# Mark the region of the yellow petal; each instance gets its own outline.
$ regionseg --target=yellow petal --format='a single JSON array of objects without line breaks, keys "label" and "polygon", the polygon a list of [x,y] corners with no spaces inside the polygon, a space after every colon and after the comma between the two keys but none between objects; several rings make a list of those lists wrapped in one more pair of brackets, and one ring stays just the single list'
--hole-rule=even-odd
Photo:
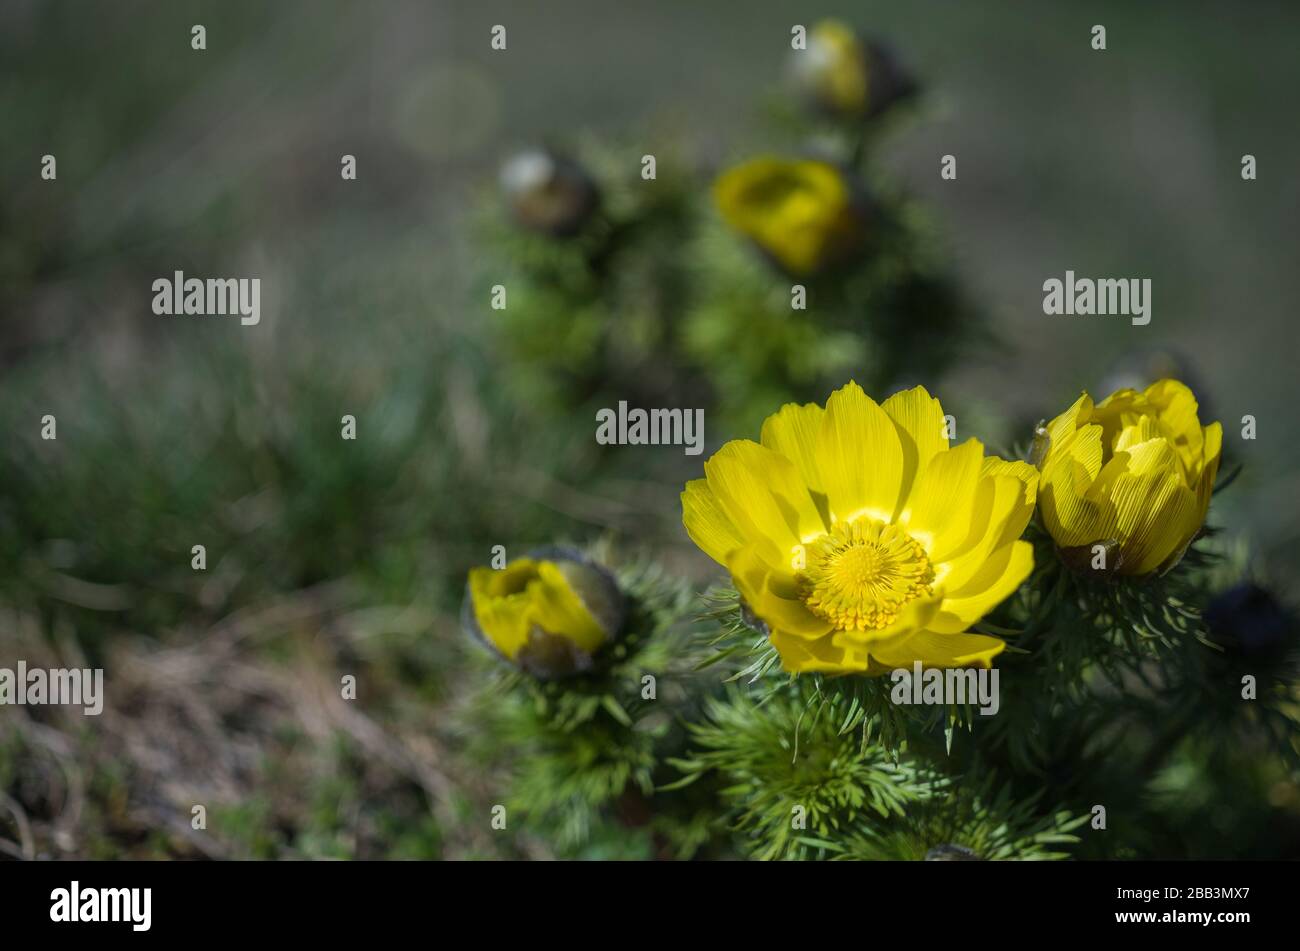
[{"label": "yellow petal", "polygon": [[527,643],[531,621],[530,617],[531,605],[524,596],[508,597],[503,590],[503,585],[508,582],[512,574],[519,579],[519,588],[522,593],[535,569],[531,560],[521,559],[501,570],[482,567],[471,567],[468,578],[472,605],[479,629],[487,640],[505,656],[512,659],[521,647]]},{"label": "yellow petal", "polygon": [[942,597],[917,597],[899,609],[898,617],[888,626],[878,629],[850,629],[838,631],[833,635],[837,644],[847,647],[859,646],[871,649],[903,640],[928,626],[938,614],[942,604]]},{"label": "yellow petal", "polygon": [[1178,471],[1164,470],[1138,475],[1123,475],[1116,483],[1113,495],[1116,510],[1117,534],[1121,541],[1122,563],[1120,569],[1124,574],[1143,575],[1156,571],[1176,550],[1181,550],[1199,525],[1197,498],[1185,485]]},{"label": "yellow petal", "polygon": [[845,650],[833,644],[830,636],[812,640],[806,640],[778,631],[773,631],[770,640],[779,653],[784,670],[793,674],[820,672],[835,674],[866,671],[867,667],[866,661],[855,656],[847,656]]},{"label": "yellow petal", "polygon": [[902,496],[906,498],[920,472],[924,471],[931,459],[939,452],[948,448],[947,425],[940,403],[921,385],[911,389],[895,393],[882,403],[882,408],[897,427],[903,456]]},{"label": "yellow petal", "polygon": [[979,539],[959,555],[937,566],[935,583],[950,591],[959,591],[973,579],[986,564],[993,551],[1006,547],[1019,538],[1027,524],[1032,508],[1025,504],[1025,484],[1017,476],[990,476],[980,480],[975,519],[980,531]]},{"label": "yellow petal", "polygon": [[1131,447],[1163,437],[1159,421],[1155,416],[1140,416],[1133,425],[1126,426],[1120,433],[1112,448],[1115,452],[1128,451]]},{"label": "yellow petal", "polygon": [[1194,474],[1196,481],[1194,485],[1201,505],[1201,512],[1203,518],[1212,494],[1221,456],[1222,438],[1222,427],[1219,422],[1215,422],[1203,429],[1203,457]]},{"label": "yellow petal", "polygon": [[1031,507],[1035,504],[1040,477],[1038,471],[1032,466],[1025,462],[1017,460],[1005,460],[995,456],[986,456],[983,461],[981,476],[1011,476],[1022,482],[1025,490],[1025,500]]},{"label": "yellow petal", "polygon": [[873,655],[880,664],[892,668],[912,668],[914,662],[920,660],[924,668],[955,668],[978,665],[987,668],[991,666],[991,660],[1005,649],[1005,642],[997,638],[985,635],[969,633],[944,634],[933,631],[921,631],[909,639]]},{"label": "yellow petal", "polygon": [[773,630],[778,630],[805,640],[819,638],[829,633],[831,629],[830,623],[818,617],[808,610],[803,601],[782,596],[779,590],[779,584],[770,574],[766,580],[766,586],[753,610]]},{"label": "yellow petal", "polygon": [[1082,469],[1087,478],[1079,481],[1080,488],[1085,490],[1098,476],[1104,464],[1106,453],[1104,429],[1100,426],[1091,424],[1080,428],[1062,441],[1060,450],[1044,468],[1044,478],[1050,478],[1054,462],[1060,465],[1067,465],[1077,470]]},{"label": "yellow petal", "polygon": [[[1114,533],[1114,505],[1103,492],[1091,497],[1088,493],[1094,482],[1084,467],[1070,458],[1046,467],[1040,487],[1039,507],[1046,525],[1057,544],[1062,547],[1072,547],[1112,537]],[[1111,483],[1110,473],[1124,468],[1127,457],[1122,454],[1107,465],[1107,479],[1103,482],[1103,486]]]},{"label": "yellow petal", "polygon": [[793,462],[777,453],[749,440],[734,440],[723,446],[704,466],[709,486],[722,509],[747,542],[764,544],[764,558],[773,565],[786,563],[793,548],[825,532],[826,526]]},{"label": "yellow petal", "polygon": [[1025,462],[1004,460],[989,455],[983,459],[969,525],[964,540],[945,553],[944,561],[936,564],[936,583],[951,586],[950,573],[955,570],[964,578],[974,568],[957,569],[957,563],[978,562],[993,548],[998,548],[1020,538],[1033,513],[1039,481],[1039,471]]},{"label": "yellow petal", "polygon": [[1072,435],[1079,427],[1086,424],[1091,417],[1093,406],[1093,400],[1085,391],[1072,406],[1049,423],[1047,427],[1050,439],[1049,452],[1057,450],[1068,436]]},{"label": "yellow petal", "polygon": [[1198,403],[1190,388],[1177,380],[1165,379],[1152,384],[1146,391],[1144,395],[1157,412],[1161,423],[1175,438],[1175,442],[1180,446],[1185,446],[1192,456],[1200,458],[1202,451],[1203,435],[1198,416]]},{"label": "yellow petal", "polygon": [[744,544],[744,540],[719,503],[705,479],[690,480],[681,496],[683,511],[683,522],[692,541],[715,561],[725,565],[729,554]]},{"label": "yellow petal", "polygon": [[[1123,449],[1129,456],[1127,470],[1129,474],[1137,476],[1153,473],[1177,472],[1179,463],[1177,454],[1170,442],[1161,436],[1141,442],[1129,442]],[[1125,431],[1125,435],[1137,431],[1137,426]]]},{"label": "yellow petal", "polygon": [[1005,523],[1001,542],[1006,543],[1019,539],[1026,528],[1035,508],[1040,480],[1039,472],[1032,466],[1022,461],[1009,461],[990,456],[983,459],[982,478],[1015,478],[1021,485],[1021,494],[1018,504]]},{"label": "yellow petal", "polygon": [[828,398],[818,438],[817,458],[832,515],[836,520],[845,521],[865,514],[884,522],[891,521],[900,504],[903,473],[903,454],[897,430],[892,420],[856,383],[851,382]]},{"label": "yellow petal", "polygon": [[746,604],[753,608],[758,605],[767,587],[767,579],[772,570],[770,563],[765,560],[763,546],[752,543],[734,551],[728,556],[726,564],[734,585]]},{"label": "yellow petal", "polygon": [[899,520],[913,537],[925,545],[933,561],[942,561],[967,538],[973,512],[976,491],[983,463],[983,445],[972,437],[964,443],[935,455],[917,480],[906,508]]},{"label": "yellow petal", "polygon": [[1207,464],[1212,461],[1218,461],[1221,455],[1222,437],[1222,424],[1216,421],[1203,428],[1204,458]]},{"label": "yellow petal", "polygon": [[824,412],[820,405],[788,403],[775,414],[765,420],[761,433],[761,444],[793,461],[806,485],[814,492],[824,492],[816,458],[816,446]]},{"label": "yellow petal", "polygon": [[529,587],[536,597],[535,623],[545,631],[572,641],[584,650],[591,652],[601,645],[606,635],[604,630],[571,587],[558,566],[550,562],[543,561],[538,564],[539,581]]},{"label": "yellow petal", "polygon": [[957,633],[965,630],[1012,594],[1029,575],[1033,567],[1033,549],[1029,542],[1017,541],[992,553],[984,567],[959,590],[953,592],[944,598],[942,609],[930,626],[932,630],[942,633]]}]

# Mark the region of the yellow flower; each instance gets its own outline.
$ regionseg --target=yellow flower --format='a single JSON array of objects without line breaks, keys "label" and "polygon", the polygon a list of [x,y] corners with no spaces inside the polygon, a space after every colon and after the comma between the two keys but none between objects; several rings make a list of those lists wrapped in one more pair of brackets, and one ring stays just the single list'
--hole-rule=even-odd
[{"label": "yellow flower", "polygon": [[817,105],[837,114],[856,115],[865,111],[868,99],[869,79],[866,51],[851,27],[839,20],[827,19],[815,24],[809,34],[806,49],[795,51],[793,60],[795,81]]},{"label": "yellow flower", "polygon": [[862,213],[849,182],[841,171],[827,162],[763,157],[743,163],[723,173],[714,185],[714,199],[727,225],[752,240],[790,274],[800,276],[812,274],[842,260],[859,245],[863,236]]},{"label": "yellow flower", "polygon": [[1133,577],[1166,571],[1178,562],[1204,522],[1220,460],[1222,429],[1219,423],[1200,426],[1197,402],[1189,387],[1169,378],[1152,384],[1143,392],[1122,388],[1095,406],[1087,393],[1046,427],[1035,453],[1042,475],[1041,510],[1044,524],[1070,563],[1092,565],[1094,544],[1105,545],[1106,571]]},{"label": "yellow flower", "polygon": [[705,464],[705,478],[689,482],[683,495],[683,520],[693,542],[727,568],[749,611],[763,621],[787,671],[878,674],[919,661],[927,667],[987,666],[1006,644],[997,638],[968,632],[968,628],[1014,591],[1032,570],[1032,546],[1019,538],[1033,511],[1038,476],[1032,466],[988,456],[975,438],[950,448],[941,404],[920,387],[895,394],[879,406],[852,382],[831,395],[825,406],[788,404],[764,422],[760,443],[742,439],[727,443]]},{"label": "yellow flower", "polygon": [[587,670],[592,666],[592,656],[619,629],[622,610],[622,597],[610,574],[564,549],[550,549],[551,559],[523,557],[499,569],[476,567],[469,571],[468,592],[463,619],[470,631],[484,640],[505,658],[539,677],[556,677]]},{"label": "yellow flower", "polygon": [[792,52],[792,78],[796,88],[818,111],[850,119],[861,119],[875,116],[915,91],[915,84],[911,76],[901,67],[890,49],[882,44],[862,39],[853,28],[839,20],[825,19],[815,24],[809,32],[806,49]]}]

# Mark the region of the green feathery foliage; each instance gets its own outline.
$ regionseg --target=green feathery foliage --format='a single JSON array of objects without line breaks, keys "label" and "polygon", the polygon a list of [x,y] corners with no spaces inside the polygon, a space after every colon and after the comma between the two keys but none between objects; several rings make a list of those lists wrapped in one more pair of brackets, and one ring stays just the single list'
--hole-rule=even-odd
[{"label": "green feathery foliage", "polygon": [[690,782],[714,772],[723,785],[719,793],[732,820],[742,851],[761,859],[824,857],[840,848],[834,841],[867,814],[883,819],[902,816],[910,804],[926,796],[943,781],[877,747],[863,748],[854,734],[841,732],[835,721],[791,691],[775,692],[760,700],[751,693],[736,688],[707,704],[704,720],[689,727],[695,746],[689,755],[675,762]]}]

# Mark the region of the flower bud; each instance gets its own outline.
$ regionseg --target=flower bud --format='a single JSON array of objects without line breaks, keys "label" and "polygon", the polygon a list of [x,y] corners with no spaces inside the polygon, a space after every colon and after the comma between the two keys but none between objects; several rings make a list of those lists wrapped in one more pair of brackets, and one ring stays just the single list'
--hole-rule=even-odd
[{"label": "flower bud", "polygon": [[866,234],[866,204],[855,182],[837,166],[821,161],[761,157],[741,164],[723,172],[714,185],[715,203],[729,227],[750,239],[791,276],[811,276],[845,260],[862,247]]},{"label": "flower bud", "polygon": [[899,64],[892,50],[884,44],[860,38],[851,27],[838,20],[826,19],[814,24],[808,36],[807,48],[793,52],[791,75],[795,89],[818,111],[838,117],[864,119],[873,117],[883,112],[896,102],[914,93],[916,88],[914,80]]},{"label": "flower bud", "polygon": [[469,573],[465,602],[462,611],[462,626],[509,662],[540,679],[557,679],[593,669],[595,654],[621,630],[625,609],[624,599],[611,573],[574,550],[546,547],[497,569],[476,566]]},{"label": "flower bud", "polygon": [[1142,390],[1159,379],[1176,379],[1181,381],[1197,394],[1200,415],[1205,418],[1213,415],[1211,400],[1207,398],[1207,388],[1189,356],[1175,349],[1162,346],[1145,346],[1128,350],[1113,362],[1101,381],[1100,389],[1104,392],[1113,392],[1123,389]]},{"label": "flower bud", "polygon": [[569,237],[578,233],[591,217],[599,203],[598,190],[585,169],[575,162],[546,151],[530,150],[515,156],[503,166],[500,176],[501,187],[515,220],[524,228],[555,237]]},{"label": "flower bud", "polygon": [[1179,561],[1204,524],[1220,460],[1223,430],[1219,423],[1201,426],[1194,393],[1179,381],[1165,379],[1142,390],[1120,389],[1095,406],[1087,393],[1046,427],[1046,434],[1037,437],[1034,455],[1042,474],[1039,501],[1043,521],[1067,564],[1079,571],[1140,578],[1167,571]]},{"label": "flower bud", "polygon": [[1212,640],[1234,656],[1247,660],[1269,660],[1282,656],[1296,641],[1296,620],[1269,590],[1250,582],[1243,582],[1220,593],[1211,600],[1204,613]]}]

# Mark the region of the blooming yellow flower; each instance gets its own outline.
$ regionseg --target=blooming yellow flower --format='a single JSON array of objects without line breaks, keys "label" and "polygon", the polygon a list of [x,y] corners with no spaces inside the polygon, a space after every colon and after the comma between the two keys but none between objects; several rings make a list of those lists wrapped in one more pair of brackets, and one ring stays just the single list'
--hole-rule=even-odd
[{"label": "blooming yellow flower", "polygon": [[552,559],[522,557],[499,569],[476,567],[469,571],[467,600],[463,617],[467,627],[510,661],[536,675],[554,677],[589,669],[592,656],[617,630],[623,599],[609,573],[557,548]]},{"label": "blooming yellow flower", "polygon": [[1135,577],[1165,571],[1178,562],[1204,522],[1220,460],[1222,425],[1200,426],[1197,401],[1188,386],[1165,378],[1141,392],[1123,388],[1095,405],[1086,392],[1067,410],[1049,424],[1036,452],[1042,475],[1041,512],[1046,527],[1062,551],[1084,550],[1083,564],[1091,564],[1091,547],[1105,545],[1108,571]]},{"label": "blooming yellow flower", "polygon": [[985,456],[982,444],[973,438],[950,448],[942,406],[922,387],[901,391],[878,405],[852,382],[831,395],[825,406],[788,404],[764,422],[760,443],[742,439],[727,443],[705,464],[705,478],[688,483],[683,494],[683,520],[693,542],[726,568],[749,610],[764,622],[787,671],[878,674],[919,661],[927,667],[986,666],[1006,645],[998,638],[968,632],[969,627],[1014,591],[1032,570],[1032,546],[1019,538],[1033,511],[1038,476],[1032,466]]},{"label": "blooming yellow flower", "polygon": [[792,276],[810,275],[842,260],[859,245],[863,236],[862,210],[845,175],[836,166],[820,161],[761,157],[731,168],[720,176],[714,187],[714,199],[728,226],[751,239]]}]

